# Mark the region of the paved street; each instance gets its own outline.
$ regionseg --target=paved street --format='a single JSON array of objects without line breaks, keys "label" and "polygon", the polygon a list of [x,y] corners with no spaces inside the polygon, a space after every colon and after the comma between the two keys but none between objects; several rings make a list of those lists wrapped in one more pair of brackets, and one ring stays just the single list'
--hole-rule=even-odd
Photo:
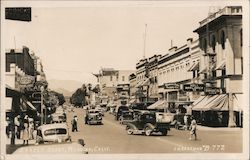
[{"label": "paved street", "polygon": [[198,141],[189,141],[189,132],[172,128],[168,135],[166,136],[157,135],[148,137],[143,135],[127,135],[125,130],[125,126],[121,125],[116,121],[114,120],[114,116],[109,114],[110,113],[105,113],[105,117],[103,119],[103,125],[85,125],[83,119],[85,114],[83,109],[75,109],[75,112],[68,112],[68,122],[71,131],[71,126],[70,122],[74,114],[78,116],[78,132],[70,133],[72,137],[73,141],[77,141],[78,139],[83,138],[86,144],[85,146],[86,150],[88,150],[90,154],[97,153],[109,153],[107,154],[114,153],[179,153],[210,152],[221,152],[225,153],[234,152],[238,153],[242,151],[242,129],[236,128],[230,131],[230,128],[216,129],[205,129],[201,127],[198,127]]}]

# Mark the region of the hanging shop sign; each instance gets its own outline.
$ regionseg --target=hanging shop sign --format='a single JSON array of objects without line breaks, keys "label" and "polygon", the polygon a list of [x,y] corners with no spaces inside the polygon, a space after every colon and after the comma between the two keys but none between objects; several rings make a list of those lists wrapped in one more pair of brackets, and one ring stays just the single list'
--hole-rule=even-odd
[{"label": "hanging shop sign", "polygon": [[35,82],[35,77],[27,75],[25,75],[23,76],[17,77],[16,83],[17,83],[21,91],[27,91],[32,90],[33,87]]},{"label": "hanging shop sign", "polygon": [[184,84],[183,86],[183,90],[187,92],[204,92],[205,90],[205,85],[203,84]]},{"label": "hanging shop sign", "polygon": [[165,83],[164,85],[164,89],[180,89],[180,85],[175,83]]},{"label": "hanging shop sign", "polygon": [[23,76],[22,76],[17,79],[17,80],[19,83],[19,85],[33,85],[35,81],[35,77],[27,75]]}]

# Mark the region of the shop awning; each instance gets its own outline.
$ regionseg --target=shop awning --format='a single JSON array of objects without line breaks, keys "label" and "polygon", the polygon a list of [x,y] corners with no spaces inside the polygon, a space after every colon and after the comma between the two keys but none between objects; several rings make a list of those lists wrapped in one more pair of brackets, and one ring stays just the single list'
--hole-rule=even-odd
[{"label": "shop awning", "polygon": [[195,62],[188,70],[188,71],[192,71],[199,70],[199,62]]},{"label": "shop awning", "polygon": [[28,101],[25,97],[22,97],[21,99],[22,103],[21,104],[22,110],[24,110],[24,111],[29,109],[32,110],[37,110],[33,105],[33,104]]},{"label": "shop awning", "polygon": [[142,86],[146,86],[149,85],[149,79],[147,79],[149,78],[145,79],[139,82],[134,86],[137,88]]},{"label": "shop awning", "polygon": [[221,61],[217,67],[214,69],[219,70],[223,70],[224,69],[226,64],[225,60],[224,60],[222,61]]},{"label": "shop awning", "polygon": [[139,81],[135,86],[135,88],[137,88],[141,86],[143,85],[140,85],[144,82],[143,81]]},{"label": "shop awning", "polygon": [[217,96],[214,100],[207,104],[207,106],[208,110],[217,111],[228,111],[228,96],[225,94]]},{"label": "shop awning", "polygon": [[144,79],[141,85],[144,86],[150,85],[149,84],[149,79],[147,78],[148,79]]},{"label": "shop awning", "polygon": [[206,96],[200,96],[198,99],[193,102],[192,106],[194,106],[201,102],[205,97]]},{"label": "shop awning", "polygon": [[167,103],[166,100],[160,100],[151,105],[146,108],[148,109],[165,109],[163,108],[167,107]]},{"label": "shop awning", "polygon": [[201,74],[206,73],[207,72],[207,68],[203,68],[198,72]]},{"label": "shop awning", "polygon": [[28,104],[28,105],[30,109],[35,110],[36,110],[36,109],[32,103],[28,101],[25,102]]},{"label": "shop awning", "polygon": [[226,101],[227,95],[223,94],[223,95],[206,96],[201,101],[197,103],[195,100],[194,104],[196,105],[193,105],[192,110],[198,111],[202,111],[217,110],[228,110],[228,106],[226,106]]},{"label": "shop awning", "polygon": [[236,111],[243,111],[243,94],[235,94],[234,97],[234,102],[233,100],[234,104],[233,102],[234,105],[233,110]]},{"label": "shop awning", "polygon": [[[228,95],[224,94],[220,94],[222,95],[206,96],[201,100],[202,101],[197,102],[199,99],[193,103],[193,105],[192,110],[197,111],[210,111],[208,110],[215,111],[228,111],[229,109],[229,102]],[[243,111],[243,104],[242,106],[243,95],[241,94],[236,94],[234,95],[233,104],[233,110],[236,111]]]}]

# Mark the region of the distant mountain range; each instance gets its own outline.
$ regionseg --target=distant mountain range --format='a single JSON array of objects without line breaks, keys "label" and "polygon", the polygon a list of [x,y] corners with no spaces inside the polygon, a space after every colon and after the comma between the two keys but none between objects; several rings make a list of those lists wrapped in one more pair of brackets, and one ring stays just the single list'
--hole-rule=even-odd
[{"label": "distant mountain range", "polygon": [[55,91],[59,93],[61,93],[65,96],[71,96],[77,89],[81,87],[83,83],[78,81],[70,80],[62,80],[50,79],[52,80],[48,80],[49,87],[50,89]]}]

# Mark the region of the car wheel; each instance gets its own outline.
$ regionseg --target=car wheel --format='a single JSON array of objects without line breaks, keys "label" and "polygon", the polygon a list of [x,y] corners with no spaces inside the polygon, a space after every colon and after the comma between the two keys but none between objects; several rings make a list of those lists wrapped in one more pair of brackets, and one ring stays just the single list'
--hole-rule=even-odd
[{"label": "car wheel", "polygon": [[122,124],[122,120],[123,121],[121,116],[119,119],[119,123]]},{"label": "car wheel", "polygon": [[178,123],[177,122],[175,125],[175,129],[177,129],[178,131],[179,127]]},{"label": "car wheel", "polygon": [[150,127],[146,127],[145,131],[145,135],[148,136],[150,136],[152,132],[152,129]]},{"label": "car wheel", "polygon": [[133,133],[133,129],[130,127],[128,127],[126,128],[127,132],[128,135],[132,135]]}]

